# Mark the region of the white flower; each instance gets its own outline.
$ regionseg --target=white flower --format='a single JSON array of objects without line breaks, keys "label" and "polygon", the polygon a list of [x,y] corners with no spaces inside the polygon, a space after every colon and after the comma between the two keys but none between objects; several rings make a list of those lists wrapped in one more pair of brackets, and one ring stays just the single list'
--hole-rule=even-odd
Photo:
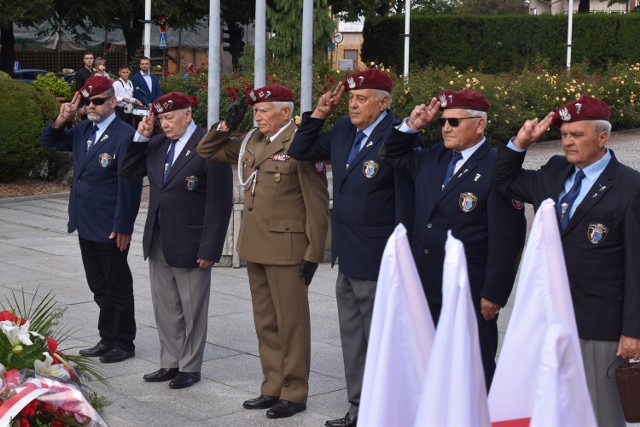
[{"label": "white flower", "polygon": [[12,347],[14,347],[20,344],[31,345],[33,344],[29,337],[29,335],[37,336],[44,340],[44,337],[38,333],[29,331],[30,321],[26,321],[23,325],[16,325],[14,322],[5,320],[0,322],[0,327],[7,337]]},{"label": "white flower", "polygon": [[45,375],[52,377],[64,379],[71,379],[70,374],[64,369],[64,365],[60,364],[53,364],[53,359],[47,351],[42,354],[45,356],[45,361],[35,360],[34,363],[34,370],[39,373]]}]

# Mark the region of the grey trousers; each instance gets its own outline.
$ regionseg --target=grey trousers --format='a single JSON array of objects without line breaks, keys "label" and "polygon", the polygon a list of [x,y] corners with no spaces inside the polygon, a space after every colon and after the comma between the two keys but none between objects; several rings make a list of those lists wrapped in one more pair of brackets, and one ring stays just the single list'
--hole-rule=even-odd
[{"label": "grey trousers", "polygon": [[610,373],[611,379],[607,375],[607,370],[616,357],[618,341],[600,341],[580,339],[580,343],[586,375],[587,383],[597,421],[599,427],[625,427],[626,425],[623,414],[616,382],[614,374],[614,369],[624,360],[619,358],[611,368]]},{"label": "grey trousers", "polygon": [[352,404],[349,411],[353,416],[357,416],[363,380],[366,354],[377,282],[353,279],[346,276],[339,270],[336,285],[336,297],[346,382],[348,401]]},{"label": "grey trousers", "polygon": [[160,368],[178,368],[182,372],[200,372],[206,340],[207,330],[208,310],[211,281],[211,268],[206,269],[194,268],[175,268],[168,265],[163,254],[160,228],[156,228],[153,236],[149,258],[151,292],[155,318],[160,342]]}]

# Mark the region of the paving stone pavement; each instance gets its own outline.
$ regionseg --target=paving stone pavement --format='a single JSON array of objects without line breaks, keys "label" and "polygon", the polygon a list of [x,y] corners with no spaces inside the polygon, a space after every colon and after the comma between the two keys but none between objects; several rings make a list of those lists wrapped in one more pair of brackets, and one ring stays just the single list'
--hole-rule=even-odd
[{"label": "paving stone pavement", "polygon": [[[142,255],[142,232],[148,206],[144,201],[137,219],[129,260],[133,272],[137,322],[136,357],[122,363],[100,365],[111,386],[92,381],[91,387],[111,402],[102,415],[110,426],[322,426],[326,420],[342,416],[348,409],[338,326],[334,287],[338,269],[324,263],[320,266],[309,289],[312,336],[312,358],[310,380],[310,393],[307,410],[288,419],[274,420],[267,419],[263,410],[244,410],[241,401],[259,395],[261,376],[247,276],[244,268],[214,267],[209,311],[207,340],[201,382],[189,389],[173,390],[164,383],[145,383],[141,376],[158,368],[159,347],[150,295],[148,266]],[[37,291],[40,296],[52,289],[61,304],[67,307],[63,322],[78,330],[72,340],[65,341],[66,347],[74,347],[72,352],[97,343],[97,308],[86,283],[76,235],[66,233],[68,193],[40,197],[0,199],[0,299],[11,295],[11,291],[24,291],[28,298]],[[609,145],[621,161],[640,170],[640,132],[621,132],[613,135]],[[527,158],[526,167],[539,167],[553,154],[561,153],[559,142],[553,141],[539,144],[532,148]],[[509,305],[501,311],[500,330],[504,334],[511,310],[512,296]]]}]

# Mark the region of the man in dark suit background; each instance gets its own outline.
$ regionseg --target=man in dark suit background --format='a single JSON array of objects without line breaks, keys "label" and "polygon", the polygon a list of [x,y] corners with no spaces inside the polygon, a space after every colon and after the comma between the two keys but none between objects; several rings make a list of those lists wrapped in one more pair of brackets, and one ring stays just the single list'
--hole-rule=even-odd
[{"label": "man in dark suit background", "polygon": [[[331,160],[333,175],[332,252],[332,266],[339,258],[339,268],[336,290],[348,400],[352,404],[344,418],[327,421],[329,427],[356,426],[377,279],[383,251],[388,238],[398,223],[403,222],[410,230],[412,209],[412,182],[406,173],[394,170],[380,158],[379,149],[391,132],[394,120],[390,111],[393,80],[382,71],[373,69],[354,73],[338,85],[336,89],[321,96],[315,110],[304,118],[288,152],[293,158],[303,160]],[[326,119],[337,107],[346,90],[349,98],[349,116],[339,118],[329,132],[320,132]]]},{"label": "man in dark suit background", "polygon": [[[135,132],[133,128],[118,118],[114,111],[116,104],[113,88],[109,79],[101,76],[90,77],[74,96],[71,102],[62,104],[59,115],[41,134],[41,143],[57,151],[73,151],[73,182],[70,193],[68,233],[78,230],[80,248],[88,284],[100,309],[98,327],[101,339],[96,346],[79,351],[81,355],[100,358],[103,363],[119,362],[134,356],[135,351],[134,340],[136,332],[132,275],[127,260],[130,241],[141,198],[142,179],[129,179],[119,176],[128,143]],[[65,129],[65,124],[74,118],[82,98],[84,98],[88,118],[71,129]]]},{"label": "man in dark suit background", "polygon": [[147,57],[141,57],[139,63],[139,72],[133,75],[131,79],[134,89],[133,95],[135,99],[141,100],[145,105],[150,106],[158,98],[162,95],[159,80],[150,70],[151,66],[150,59]]},{"label": "man in dark suit background", "polygon": [[[637,257],[640,250],[640,174],[617,160],[612,150],[606,148],[611,129],[609,108],[604,102],[589,96],[582,96],[548,115],[542,120],[528,120],[506,147],[500,145],[493,178],[494,183],[506,194],[533,204],[536,210],[547,197],[556,200],[562,243],[588,386],[599,426],[626,426],[614,377],[607,375],[608,368],[615,360],[619,365],[623,358],[640,359],[640,264]],[[560,128],[564,155],[553,156],[541,169],[535,171],[521,169],[527,148],[541,137],[550,125]]]},{"label": "man in dark suit background", "polygon": [[[448,230],[464,244],[467,261],[470,286],[476,312],[481,353],[487,390],[493,378],[498,341],[497,319],[500,308],[505,305],[512,290],[520,254],[523,248],[526,230],[523,203],[507,198],[491,185],[491,175],[496,154],[484,134],[490,105],[485,96],[467,89],[456,92],[446,89],[428,105],[422,104],[417,106],[385,143],[386,159],[395,166],[409,172],[415,181],[415,196],[416,204],[414,234],[411,244],[414,257],[434,322],[438,322],[442,306],[442,281],[445,246]],[[444,140],[428,150],[412,150],[411,143],[417,132],[433,119],[440,109],[443,115],[438,119]]]},{"label": "man in dark suit background", "polygon": [[[212,265],[220,259],[232,208],[232,177],[230,165],[220,162],[210,162],[197,155],[196,147],[206,132],[192,121],[190,98],[182,92],[172,92],[157,99],[153,104],[149,115],[142,119],[124,160],[123,175],[134,177],[148,176],[150,187],[149,207],[143,239],[144,257],[149,259],[152,300],[160,342],[160,369],[144,376],[144,380],[151,382],[169,381],[170,388],[187,388],[199,381],[206,339]],[[163,133],[152,138],[155,117],[159,120]]]}]

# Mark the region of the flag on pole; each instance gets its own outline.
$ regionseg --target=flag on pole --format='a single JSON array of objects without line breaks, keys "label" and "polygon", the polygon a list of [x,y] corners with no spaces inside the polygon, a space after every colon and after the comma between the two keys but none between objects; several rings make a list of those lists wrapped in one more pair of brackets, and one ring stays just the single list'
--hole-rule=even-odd
[{"label": "flag on pole", "polygon": [[449,230],[445,247],[446,251],[443,275],[443,304],[427,369],[415,426],[490,426],[490,421],[483,367],[481,358],[476,316],[472,300],[468,276],[467,264],[463,244],[452,236]]},{"label": "flag on pole", "polygon": [[413,426],[434,334],[434,326],[410,248],[404,226],[400,223],[388,240],[383,256],[378,280],[367,352],[360,405],[358,413],[358,425],[371,426]]},{"label": "flag on pole", "polygon": [[551,199],[546,199],[541,205],[534,219],[520,270],[514,306],[501,350],[488,400],[492,422],[495,427],[536,426],[597,426],[587,386],[562,247],[554,204]]}]

